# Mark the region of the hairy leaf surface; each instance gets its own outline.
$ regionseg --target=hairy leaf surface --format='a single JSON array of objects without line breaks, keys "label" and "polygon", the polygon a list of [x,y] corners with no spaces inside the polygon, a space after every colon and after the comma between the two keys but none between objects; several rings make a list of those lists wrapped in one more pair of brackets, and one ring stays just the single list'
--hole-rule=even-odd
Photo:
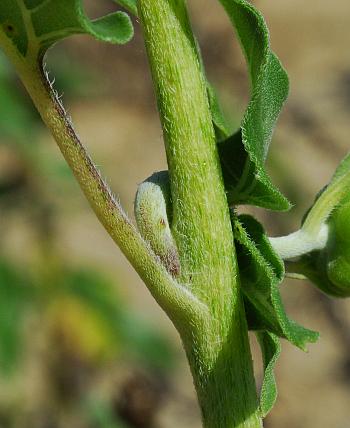
[{"label": "hairy leaf surface", "polygon": [[280,339],[275,335],[267,331],[258,331],[256,334],[261,350],[262,354],[264,369],[264,376],[261,389],[260,398],[260,408],[263,419],[272,410],[277,398],[277,386],[274,373],[274,368],[281,351]]},{"label": "hairy leaf surface", "polygon": [[[243,119],[239,132],[232,136],[219,142],[219,153],[222,165],[228,198],[230,204],[251,204],[275,210],[286,210],[291,207],[287,200],[272,183],[266,170],[265,163],[275,124],[284,103],[288,95],[289,87],[288,77],[275,54],[271,51],[267,26],[261,14],[246,0],[219,0],[227,13],[236,31],[246,58],[252,86],[251,99]],[[214,125],[217,121],[217,115],[213,115]]]},{"label": "hairy leaf surface", "polygon": [[234,234],[236,242],[237,255],[248,325],[250,330],[255,330],[262,353],[264,368],[264,377],[261,391],[260,408],[262,416],[266,416],[272,408],[277,398],[277,388],[274,373],[274,367],[281,351],[280,347],[279,338],[284,338],[305,351],[307,342],[315,342],[318,338],[318,334],[299,325],[287,317],[280,294],[279,286],[284,276],[284,266],[283,262],[274,251],[260,223],[252,217],[247,215],[242,215],[238,217],[232,217]]},{"label": "hairy leaf surface", "polygon": [[252,217],[246,214],[234,219],[234,234],[237,246],[237,252],[239,268],[244,296],[249,327],[254,330],[266,330],[280,337],[285,338],[295,345],[304,350],[307,342],[315,342],[318,338],[318,334],[299,325],[287,317],[280,294],[279,286],[284,276],[284,266],[282,261],[274,251],[260,223]]}]

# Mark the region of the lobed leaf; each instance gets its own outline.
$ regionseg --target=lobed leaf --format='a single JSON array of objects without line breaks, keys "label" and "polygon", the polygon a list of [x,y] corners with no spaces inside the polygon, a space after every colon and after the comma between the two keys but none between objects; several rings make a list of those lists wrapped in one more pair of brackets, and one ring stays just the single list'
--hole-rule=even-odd
[{"label": "lobed leaf", "polygon": [[32,60],[41,60],[48,48],[60,40],[75,34],[88,34],[102,41],[121,44],[128,42],[133,34],[133,28],[129,16],[123,12],[115,12],[94,20],[90,19],[85,12],[81,0],[1,0],[0,7],[0,26],[5,36],[10,39],[22,56]]},{"label": "lobed leaf", "polygon": [[[265,163],[275,124],[289,91],[288,77],[276,55],[271,51],[267,26],[261,14],[246,0],[219,0],[227,13],[236,31],[246,58],[251,80],[251,99],[243,119],[240,130],[235,134],[219,142],[218,146],[228,198],[230,205],[241,204],[251,204],[275,210],[286,210],[290,208],[290,203],[272,183],[266,170]],[[217,123],[217,115],[213,116],[214,125]]]}]

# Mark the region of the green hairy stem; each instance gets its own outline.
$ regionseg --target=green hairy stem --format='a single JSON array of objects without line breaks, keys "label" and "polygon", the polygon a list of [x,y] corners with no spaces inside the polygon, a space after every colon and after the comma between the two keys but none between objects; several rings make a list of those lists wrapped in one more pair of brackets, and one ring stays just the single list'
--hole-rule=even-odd
[{"label": "green hairy stem", "polygon": [[[82,0],[0,0],[0,47],[13,64],[43,120],[51,132],[94,212],[108,233],[131,263],[161,307],[167,314],[180,334],[190,366],[202,414],[204,428],[259,428],[276,401],[277,391],[274,368],[281,349],[279,341],[283,338],[302,349],[319,338],[317,333],[299,325],[287,316],[279,289],[286,274],[295,278],[308,278],[325,293],[338,297],[350,297],[350,153],[340,164],[330,182],[317,196],[313,205],[304,217],[300,230],[284,237],[268,238],[263,226],[253,216],[237,214],[236,205],[249,204],[275,210],[288,210],[291,204],[271,181],[265,163],[275,124],[288,94],[289,85],[287,74],[270,46],[268,29],[261,13],[247,0],[219,0],[234,27],[246,58],[251,84],[251,97],[239,129],[233,135],[228,131],[213,89],[207,80],[198,45],[192,33],[185,0],[113,0],[139,18],[142,27],[159,109],[169,170],[154,174],[139,186],[135,200],[136,228],[101,176],[75,131],[42,66],[46,51],[57,42],[74,34],[86,34],[105,42],[125,44],[133,37],[133,26],[129,16],[121,10],[92,20],[85,13]],[[264,371],[259,404],[256,389],[247,329],[255,331],[262,353]]]},{"label": "green hairy stem", "polygon": [[206,91],[206,83],[198,57],[184,2],[177,0],[140,0],[138,6],[160,112],[169,169],[172,204],[172,233],[177,246],[181,265],[180,279],[209,309],[209,320],[198,333],[188,338],[185,331],[180,330],[192,372],[203,416],[203,423],[206,428],[261,427],[248,339],[247,328],[237,274],[237,266],[228,206],[225,194]]}]

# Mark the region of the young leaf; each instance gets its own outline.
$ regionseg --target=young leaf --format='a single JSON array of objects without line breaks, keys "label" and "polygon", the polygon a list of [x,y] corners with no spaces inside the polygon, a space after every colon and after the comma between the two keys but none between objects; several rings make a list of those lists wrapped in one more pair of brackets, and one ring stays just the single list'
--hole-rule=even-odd
[{"label": "young leaf", "polygon": [[246,58],[250,74],[252,89],[251,99],[243,119],[240,131],[231,137],[219,143],[219,151],[229,203],[232,205],[237,204],[251,204],[275,210],[286,210],[291,207],[287,200],[272,183],[265,167],[265,162],[275,124],[289,91],[289,84],[287,75],[276,56],[270,49],[268,29],[262,15],[251,5],[245,0],[219,0],[223,6],[235,28]]},{"label": "young leaf", "polygon": [[262,354],[264,369],[264,374],[260,397],[260,408],[263,419],[266,417],[273,407],[277,398],[277,387],[274,372],[274,368],[281,351],[280,339],[275,335],[266,331],[258,331],[256,334],[261,350]]},{"label": "young leaf", "polygon": [[317,195],[313,204],[306,213],[302,222],[302,229],[306,230],[310,233],[315,233],[330,219],[335,211],[345,204],[350,201],[350,152],[342,161],[337,168],[329,184],[322,189]]},{"label": "young leaf", "polygon": [[324,248],[310,252],[302,256],[298,261],[289,263],[288,268],[291,273],[298,273],[303,275],[310,279],[316,286],[324,292],[334,297],[350,297],[350,229],[349,225],[350,207],[350,154],[348,154],[340,164],[336,170],[330,182],[318,195],[313,205],[306,214],[303,220],[302,230],[306,230],[310,235],[317,234],[318,230],[326,224],[328,233],[327,240]]},{"label": "young leaf", "polygon": [[[348,176],[350,173],[350,153],[348,153],[342,161],[341,161],[336,170],[329,185],[330,185],[336,180],[342,178],[340,177]],[[349,198],[350,200],[350,190],[348,193]]]},{"label": "young leaf", "polygon": [[307,342],[315,342],[318,338],[318,333],[304,328],[287,317],[281,298],[278,285],[282,282],[284,275],[284,266],[282,261],[273,250],[261,224],[251,216],[243,215],[233,219],[233,228],[236,241],[239,269],[243,285],[242,289],[244,296],[249,328],[255,330],[265,330],[284,338],[305,351]]},{"label": "young leaf", "polygon": [[40,61],[48,48],[58,41],[71,35],[78,34],[89,34],[97,39],[108,42],[121,44],[129,41],[133,34],[133,29],[129,16],[123,12],[115,12],[98,19],[90,20],[85,14],[81,0],[1,0],[0,7],[0,42],[0,47],[2,37],[6,37],[11,40],[19,53],[29,61]]}]

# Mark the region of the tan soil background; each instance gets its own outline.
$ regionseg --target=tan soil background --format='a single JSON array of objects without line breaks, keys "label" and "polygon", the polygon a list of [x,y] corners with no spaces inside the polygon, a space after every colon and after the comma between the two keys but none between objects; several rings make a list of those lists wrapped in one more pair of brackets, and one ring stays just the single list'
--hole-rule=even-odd
[{"label": "tan soil background", "polygon": [[[281,214],[256,211],[259,218],[263,220],[270,234],[287,233],[298,227],[302,214],[310,204],[315,194],[329,179],[337,163],[350,148],[350,2],[346,0],[316,0],[307,2],[299,0],[258,0],[253,3],[262,10],[270,28],[272,45],[289,73],[291,84],[291,94],[278,126],[271,149],[270,168],[275,180],[296,205],[290,214]],[[121,47],[102,46],[88,39],[78,37],[55,49],[66,49],[66,55],[87,65],[100,75],[100,81],[94,97],[68,103],[68,109],[82,138],[128,212],[132,214],[132,204],[137,185],[154,171],[164,169],[166,164],[162,143],[162,138],[140,32],[136,24],[136,37],[129,46]],[[322,337],[306,354],[285,343],[276,369],[279,391],[278,402],[266,421],[266,428],[350,428],[350,302],[342,301],[330,302],[306,283],[289,281],[283,287],[283,295],[291,317],[320,332]],[[76,197],[67,205],[62,195],[51,195],[58,200],[59,239],[55,244],[67,259],[94,265],[118,278],[123,293],[132,307],[140,312],[172,338],[179,351],[180,365],[171,380],[173,388],[157,417],[158,428],[184,427],[201,427],[191,379],[182,354],[180,342],[171,324],[154,302],[141,282],[101,227],[76,187]],[[189,0],[195,29],[202,47],[209,75],[217,88],[226,110],[235,116],[234,122],[238,123],[248,98],[248,83],[244,63],[227,19],[215,0]],[[12,253],[21,251],[30,241],[23,226],[15,225],[10,244]],[[41,135],[43,148],[55,156],[60,156],[47,133]],[[93,17],[108,9],[108,0],[97,6],[90,0],[89,9]],[[259,354],[254,351],[257,369],[260,373]]]}]

